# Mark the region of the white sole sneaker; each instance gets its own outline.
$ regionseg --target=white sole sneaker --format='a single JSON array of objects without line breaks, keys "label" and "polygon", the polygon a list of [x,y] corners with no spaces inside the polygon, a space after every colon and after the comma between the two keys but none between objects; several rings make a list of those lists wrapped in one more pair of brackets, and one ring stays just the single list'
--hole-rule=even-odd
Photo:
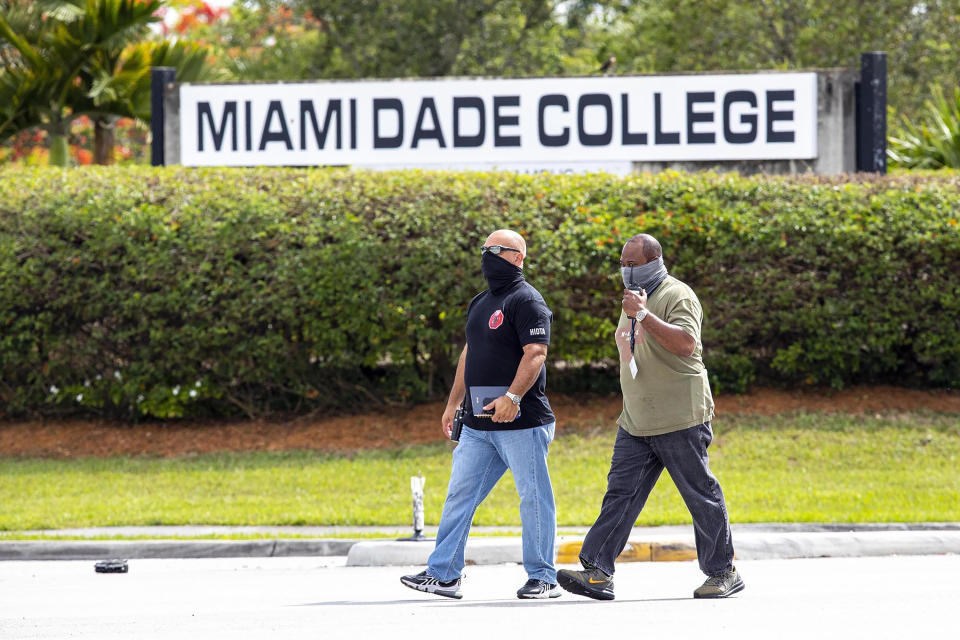
[{"label": "white sole sneaker", "polygon": [[462,599],[462,593],[460,590],[461,582],[459,579],[450,583],[442,583],[435,578],[420,574],[413,576],[402,576],[400,580],[402,584],[412,589],[433,594],[455,599]]},{"label": "white sole sneaker", "polygon": [[535,593],[517,593],[517,597],[520,599],[548,599],[560,597],[562,593],[561,589],[556,584],[553,587],[546,591]]}]

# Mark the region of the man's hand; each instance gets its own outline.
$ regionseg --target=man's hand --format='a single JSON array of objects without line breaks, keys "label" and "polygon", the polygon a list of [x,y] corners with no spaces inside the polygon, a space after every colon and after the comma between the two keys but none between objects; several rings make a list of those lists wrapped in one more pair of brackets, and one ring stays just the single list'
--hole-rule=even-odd
[{"label": "man's hand", "polygon": [[459,406],[453,406],[447,405],[441,419],[442,431],[447,439],[449,439],[451,435],[454,415]]},{"label": "man's hand", "polygon": [[494,413],[491,419],[494,422],[511,422],[516,418],[519,412],[519,405],[515,405],[507,396],[502,395],[482,408],[486,411],[493,409]]},{"label": "man's hand", "polygon": [[627,289],[623,289],[623,295],[622,307],[625,314],[631,318],[635,318],[638,313],[642,312],[645,308],[647,297],[645,289],[641,289],[640,293]]}]

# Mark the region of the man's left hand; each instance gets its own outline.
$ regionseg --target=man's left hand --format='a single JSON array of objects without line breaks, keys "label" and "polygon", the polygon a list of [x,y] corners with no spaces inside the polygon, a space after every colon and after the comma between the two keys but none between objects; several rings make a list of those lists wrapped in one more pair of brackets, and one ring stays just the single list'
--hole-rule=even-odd
[{"label": "man's left hand", "polygon": [[491,418],[492,422],[511,422],[516,418],[519,412],[519,406],[514,404],[507,396],[502,395],[482,408],[486,411],[493,410],[494,412]]},{"label": "man's left hand", "polygon": [[623,290],[624,295],[622,303],[622,307],[624,312],[627,316],[632,318],[636,317],[638,313],[642,312],[646,307],[647,296],[645,290],[641,289],[640,293],[627,289]]}]

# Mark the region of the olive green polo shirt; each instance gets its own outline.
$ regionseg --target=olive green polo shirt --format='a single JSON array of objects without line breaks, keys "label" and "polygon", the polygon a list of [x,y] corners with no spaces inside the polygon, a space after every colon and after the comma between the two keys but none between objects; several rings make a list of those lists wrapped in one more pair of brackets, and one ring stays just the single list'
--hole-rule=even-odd
[{"label": "olive green polo shirt", "polygon": [[666,349],[642,327],[641,323],[636,323],[634,355],[638,370],[635,379],[630,370],[630,348],[629,341],[631,321],[622,311],[615,336],[620,354],[620,377],[623,400],[623,410],[617,423],[633,436],[653,436],[680,430],[712,420],[714,407],[706,369],[703,364],[701,339],[702,309],[698,298],[689,286],[669,275],[649,297],[646,305],[650,312],[665,322],[678,326],[696,340],[696,347],[691,357],[677,356]]}]

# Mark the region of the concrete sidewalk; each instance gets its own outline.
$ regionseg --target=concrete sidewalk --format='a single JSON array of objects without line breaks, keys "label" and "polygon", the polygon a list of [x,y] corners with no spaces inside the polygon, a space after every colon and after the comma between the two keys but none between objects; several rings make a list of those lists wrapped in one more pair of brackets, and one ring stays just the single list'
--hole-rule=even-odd
[{"label": "concrete sidewalk", "polygon": [[[348,566],[424,565],[433,547],[433,541],[396,541],[411,534],[410,528],[388,527],[239,527],[191,526],[183,527],[120,527],[8,533],[0,537],[0,560],[88,560],[105,559],[313,556],[347,556]],[[960,554],[960,523],[796,524],[733,524],[734,545],[739,560],[827,557],[853,557],[899,555]],[[695,560],[696,556],[692,526],[636,527],[618,562]],[[492,564],[522,562],[519,527],[474,527],[466,548],[467,564]],[[558,532],[558,564],[575,564],[587,527],[561,527]],[[185,539],[193,536],[251,536],[243,540]],[[15,536],[44,536],[44,540],[14,540]],[[122,538],[105,540],[61,539],[72,538]],[[436,527],[427,527],[426,536],[435,535]]]}]

